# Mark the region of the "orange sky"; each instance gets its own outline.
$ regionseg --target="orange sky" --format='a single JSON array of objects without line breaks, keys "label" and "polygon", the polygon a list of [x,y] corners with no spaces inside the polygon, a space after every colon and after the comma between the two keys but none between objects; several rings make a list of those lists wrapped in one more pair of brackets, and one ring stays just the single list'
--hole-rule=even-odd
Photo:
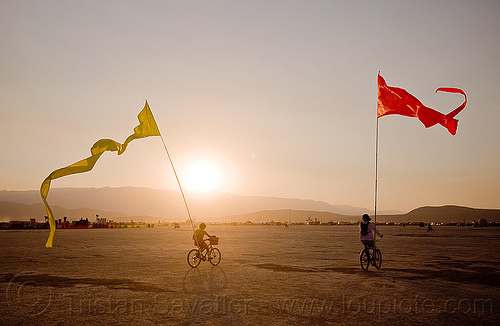
[{"label": "orange sky", "polygon": [[[182,181],[189,187],[190,166],[204,160],[218,175],[212,187],[237,194],[302,198],[372,208],[374,199],[377,74],[379,70],[389,85],[405,88],[428,106],[446,114],[462,103],[462,95],[433,93],[440,86],[463,88],[469,99],[466,109],[457,116],[459,127],[454,137],[439,125],[426,130],[417,119],[398,116],[380,118],[379,181],[379,209],[407,211],[419,206],[452,204],[484,208],[500,208],[500,137],[497,93],[500,88],[500,3],[496,1],[421,2],[409,1],[282,1],[79,1],[1,1],[0,6],[1,71],[0,80],[1,139],[0,190],[37,190],[48,173],[88,156],[91,145],[101,137],[123,142],[137,124],[137,116],[147,98]],[[138,186],[173,190],[177,185],[159,136],[133,141],[123,155],[105,153],[92,172],[54,180],[52,187]]]}]

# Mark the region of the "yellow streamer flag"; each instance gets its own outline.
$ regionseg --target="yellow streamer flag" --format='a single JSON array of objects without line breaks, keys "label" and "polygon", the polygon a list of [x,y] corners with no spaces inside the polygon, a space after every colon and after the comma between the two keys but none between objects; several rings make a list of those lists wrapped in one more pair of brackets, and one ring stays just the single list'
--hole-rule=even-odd
[{"label": "yellow streamer flag", "polygon": [[50,228],[50,232],[49,237],[46,243],[47,248],[52,247],[56,226],[54,215],[47,201],[47,196],[50,189],[50,185],[52,180],[69,175],[91,171],[99,158],[106,151],[116,151],[121,155],[124,151],[128,143],[135,139],[151,136],[160,136],[159,130],[148,105],[147,100],[144,109],[139,113],[138,117],[140,124],[134,128],[134,134],[128,137],[123,145],[111,139],[102,139],[97,141],[91,148],[91,156],[66,167],[55,170],[42,182],[40,189],[41,197],[47,211]]},{"label": "yellow streamer flag", "polygon": [[111,139],[101,139],[94,144],[91,149],[91,156],[66,167],[55,170],[43,181],[40,190],[41,197],[47,211],[50,228],[50,232],[49,237],[46,243],[46,247],[48,248],[52,247],[56,227],[54,215],[46,199],[50,188],[51,180],[63,177],[69,175],[91,171],[94,166],[101,155],[106,151],[119,151],[121,148],[121,144]]},{"label": "yellow streamer flag", "polygon": [[138,115],[138,119],[140,124],[134,128],[134,133],[127,138],[123,144],[121,149],[118,153],[119,155],[123,153],[126,149],[129,142],[135,139],[138,139],[150,136],[161,136],[159,129],[154,118],[147,101],[146,101],[145,105],[142,111]]}]

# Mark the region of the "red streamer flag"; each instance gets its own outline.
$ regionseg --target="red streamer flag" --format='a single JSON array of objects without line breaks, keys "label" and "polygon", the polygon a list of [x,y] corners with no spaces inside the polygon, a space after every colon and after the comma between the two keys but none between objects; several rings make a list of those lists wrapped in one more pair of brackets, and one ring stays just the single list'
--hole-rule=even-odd
[{"label": "red streamer flag", "polygon": [[415,97],[404,89],[390,86],[387,85],[384,79],[379,72],[378,77],[378,111],[377,118],[387,115],[396,114],[411,117],[417,117],[423,123],[426,128],[439,124],[448,129],[451,134],[455,135],[457,130],[458,122],[454,117],[465,108],[467,100],[466,94],[463,90],[456,88],[446,88],[442,87],[437,89],[436,92],[440,91],[444,92],[457,93],[464,95],[465,99],[462,105],[446,115],[424,105]]}]

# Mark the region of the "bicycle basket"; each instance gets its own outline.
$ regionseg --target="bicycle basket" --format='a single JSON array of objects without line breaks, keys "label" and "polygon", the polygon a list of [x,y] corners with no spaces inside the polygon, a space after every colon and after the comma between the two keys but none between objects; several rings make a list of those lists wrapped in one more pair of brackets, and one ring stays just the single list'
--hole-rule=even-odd
[{"label": "bicycle basket", "polygon": [[214,236],[213,235],[210,239],[210,244],[213,245],[218,245],[219,239],[218,237]]}]

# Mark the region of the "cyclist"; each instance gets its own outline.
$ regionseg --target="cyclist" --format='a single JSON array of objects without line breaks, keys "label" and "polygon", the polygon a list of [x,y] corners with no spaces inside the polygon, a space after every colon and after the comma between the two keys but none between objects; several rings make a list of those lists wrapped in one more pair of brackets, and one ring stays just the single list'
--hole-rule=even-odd
[{"label": "cyclist", "polygon": [[208,256],[208,260],[211,260],[209,248],[207,244],[204,240],[204,235],[206,235],[210,238],[211,236],[205,231],[206,225],[204,222],[199,225],[199,229],[196,230],[193,235],[194,244],[202,249],[201,252],[202,252],[207,249]]},{"label": "cyclist", "polygon": [[364,214],[362,217],[363,221],[359,223],[359,237],[361,241],[364,245],[366,250],[367,249],[372,248],[375,246],[375,242],[374,233],[377,233],[382,239],[383,235],[380,232],[376,227],[375,224],[370,222],[371,220],[370,216],[368,214]]}]

